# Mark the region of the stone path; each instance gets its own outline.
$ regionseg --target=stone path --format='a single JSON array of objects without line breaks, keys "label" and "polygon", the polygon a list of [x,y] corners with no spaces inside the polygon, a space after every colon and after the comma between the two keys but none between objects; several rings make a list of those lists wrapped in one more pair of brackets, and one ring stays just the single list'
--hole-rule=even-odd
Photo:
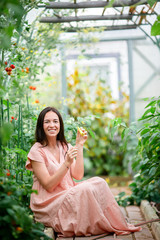
[{"label": "stone path", "polygon": [[[115,240],[113,239],[122,240],[155,240],[150,227],[149,224],[142,226],[142,231],[140,232],[133,233],[129,235],[121,236],[119,236],[115,238],[114,237],[113,235],[109,235],[105,237],[99,238],[102,240]],[[142,214],[139,207],[137,206],[129,206],[125,208],[121,207],[121,210],[125,217],[127,217],[129,223],[131,223],[136,224],[141,222],[146,221],[142,215]],[[64,238],[58,238],[55,240],[89,240],[93,239],[93,235],[92,237],[82,237]],[[98,240],[98,235],[97,238]]]}]

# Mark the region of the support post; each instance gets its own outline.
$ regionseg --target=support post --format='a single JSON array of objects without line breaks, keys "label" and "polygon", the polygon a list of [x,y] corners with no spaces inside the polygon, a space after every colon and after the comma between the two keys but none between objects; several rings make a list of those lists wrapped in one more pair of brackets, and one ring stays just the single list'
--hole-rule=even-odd
[{"label": "support post", "polygon": [[[66,73],[66,61],[64,47],[62,44],[61,49],[61,83],[62,95],[62,99],[66,99],[67,97],[67,88]],[[62,110],[64,115],[64,119],[66,114],[67,115],[68,112],[66,104],[65,107],[62,100]]]},{"label": "support post", "polygon": [[135,121],[135,103],[134,90],[133,75],[133,63],[132,48],[132,40],[128,40],[127,42],[128,50],[128,64],[129,78],[129,82],[130,98],[130,123],[134,121]]},{"label": "support post", "polygon": [[122,100],[121,84],[121,72],[120,61],[120,57],[118,54],[117,59],[117,68],[118,78],[118,82],[119,96],[119,100]]}]

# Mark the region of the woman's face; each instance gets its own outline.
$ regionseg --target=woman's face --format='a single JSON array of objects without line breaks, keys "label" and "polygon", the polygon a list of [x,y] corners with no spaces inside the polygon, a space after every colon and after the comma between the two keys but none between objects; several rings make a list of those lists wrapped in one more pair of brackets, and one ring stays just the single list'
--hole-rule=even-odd
[{"label": "woman's face", "polygon": [[58,134],[60,130],[60,123],[58,115],[54,112],[52,111],[50,111],[46,113],[44,118],[43,127],[44,131],[46,135],[47,139],[51,137],[56,137]]}]

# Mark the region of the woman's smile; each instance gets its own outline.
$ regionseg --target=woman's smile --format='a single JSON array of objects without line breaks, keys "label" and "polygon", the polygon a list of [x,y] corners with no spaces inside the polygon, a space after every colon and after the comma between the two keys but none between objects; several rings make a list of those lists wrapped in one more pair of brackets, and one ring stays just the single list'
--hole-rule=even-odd
[{"label": "woman's smile", "polygon": [[44,122],[43,125],[44,131],[46,135],[47,136],[49,137],[51,135],[55,135],[57,136],[60,130],[60,124],[58,115],[54,112],[52,111],[48,111],[50,112],[47,112],[44,118]]}]

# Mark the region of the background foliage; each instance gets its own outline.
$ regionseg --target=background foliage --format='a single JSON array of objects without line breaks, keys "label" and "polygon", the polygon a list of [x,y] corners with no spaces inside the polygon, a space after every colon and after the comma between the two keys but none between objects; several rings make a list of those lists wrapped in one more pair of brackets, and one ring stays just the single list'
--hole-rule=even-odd
[{"label": "background foliage", "polygon": [[108,124],[111,118],[122,117],[128,126],[129,121],[129,117],[128,104],[129,99],[128,95],[123,92],[122,93],[123,98],[121,100],[113,99],[112,94],[110,87],[106,85],[106,80],[98,79],[96,83],[89,78],[89,74],[88,70],[79,70],[77,66],[73,73],[68,78],[68,97],[70,96],[68,103],[69,110],[69,114],[78,120],[79,115],[82,117],[81,124],[85,129],[85,122],[83,122],[83,118],[87,116],[92,116],[92,122],[89,123],[93,133],[91,132],[85,146],[88,151],[85,151],[86,163],[86,170],[88,165],[92,170],[88,173],[92,175],[119,175],[119,174],[123,175],[127,169],[127,164],[123,162],[124,156],[121,151],[118,151],[119,147],[119,139],[121,135],[117,134],[114,144],[111,139],[110,135],[108,131]]},{"label": "background foliage", "polygon": [[[160,125],[160,97],[151,99],[149,104],[145,108],[147,109],[137,123],[132,125],[128,129],[122,121],[122,119],[114,120],[111,122],[112,128],[112,132],[114,132],[120,127],[124,128],[121,135],[123,142],[123,150],[130,153],[132,162],[132,167],[135,174],[133,183],[129,184],[132,190],[132,195],[128,198],[126,198],[123,202],[121,198],[125,196],[121,193],[119,201],[122,203],[127,204],[127,202],[140,204],[142,199],[148,199],[149,201],[153,201],[158,202],[160,194],[160,131],[159,133]],[[132,147],[130,147],[132,144],[136,151],[131,151]],[[134,137],[138,141],[133,141]]]}]

